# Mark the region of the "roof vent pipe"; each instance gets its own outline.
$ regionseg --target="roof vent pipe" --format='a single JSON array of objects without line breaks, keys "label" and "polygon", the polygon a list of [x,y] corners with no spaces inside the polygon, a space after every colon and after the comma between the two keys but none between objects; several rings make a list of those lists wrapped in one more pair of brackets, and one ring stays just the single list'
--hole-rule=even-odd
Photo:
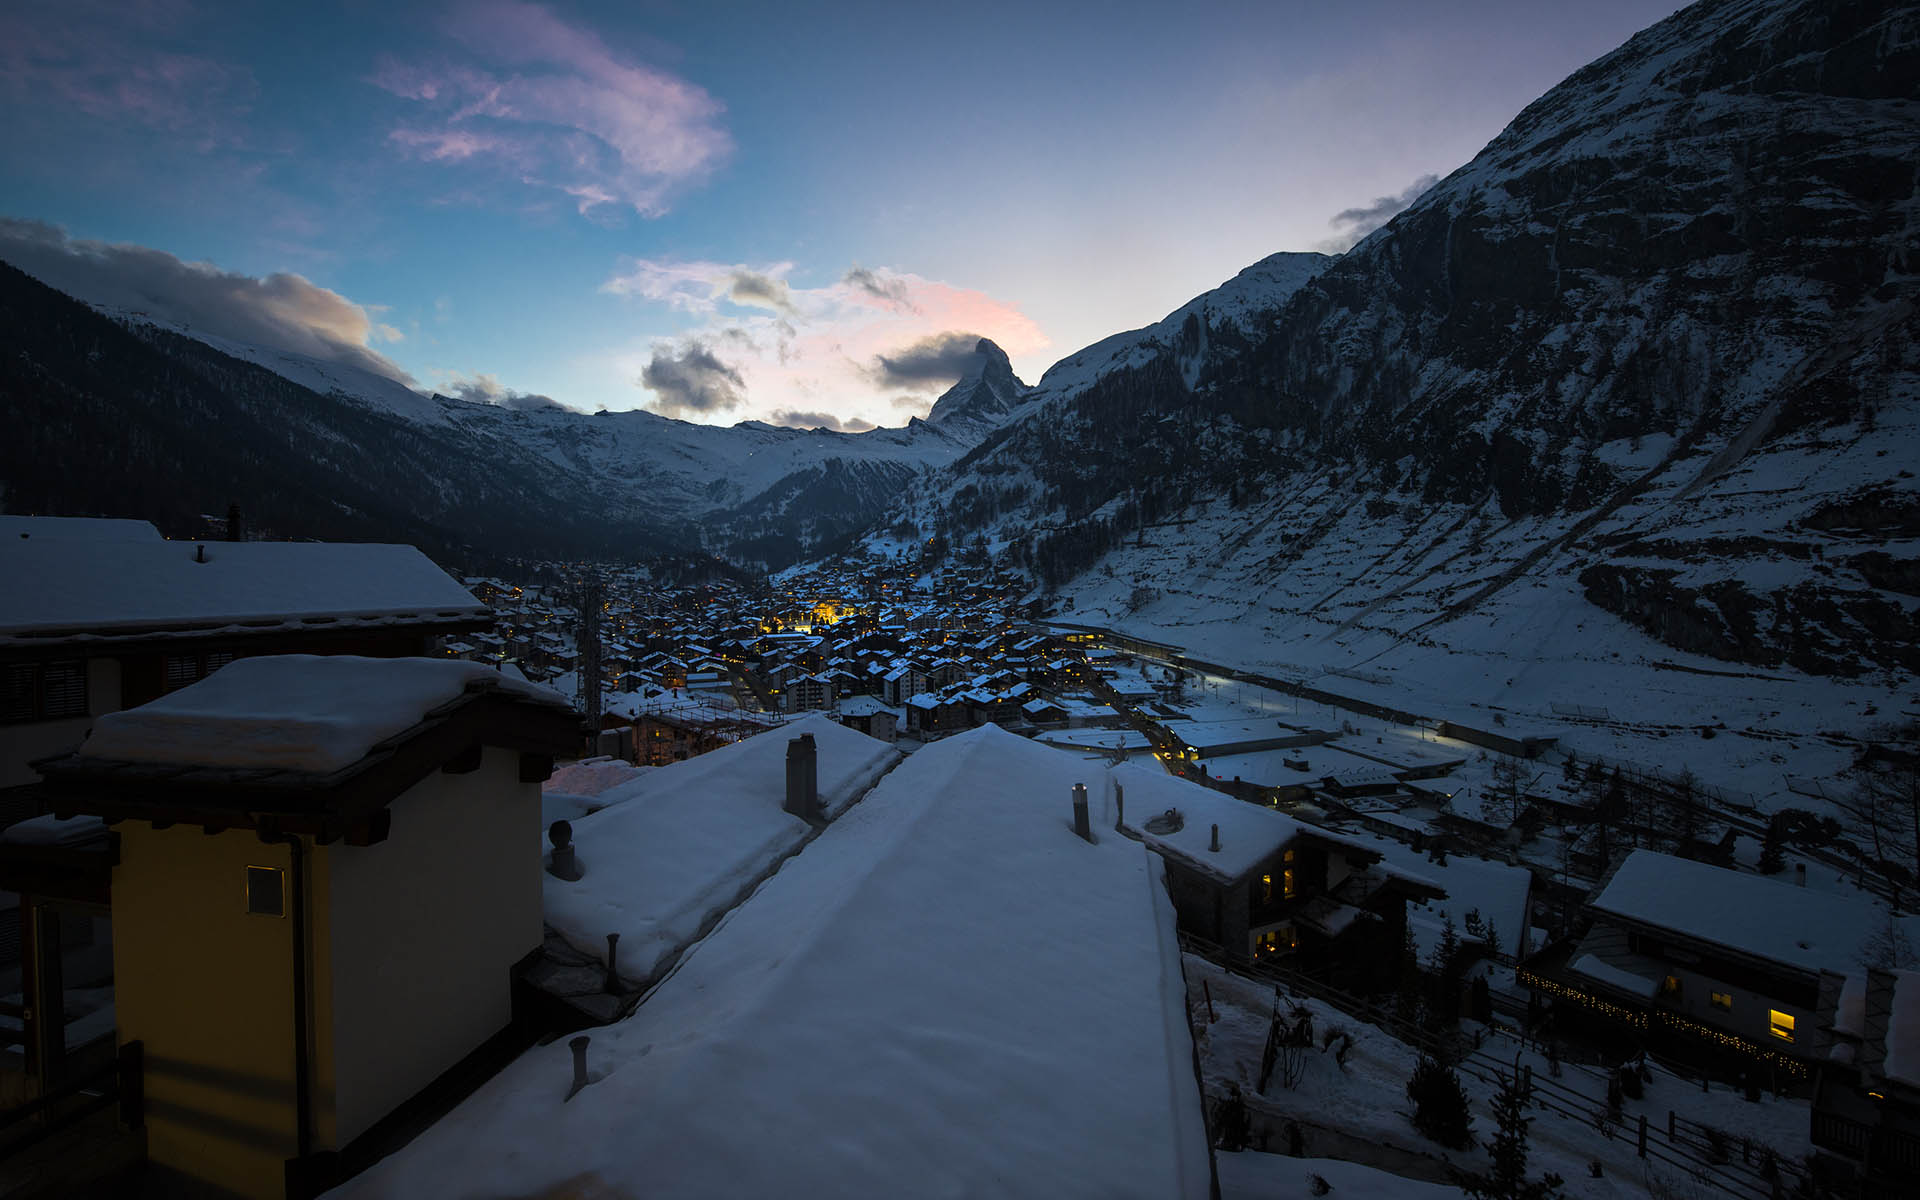
[{"label": "roof vent pipe", "polygon": [[1116,816],[1115,821],[1115,830],[1120,829],[1124,823],[1124,790],[1121,784],[1114,782],[1114,795]]},{"label": "roof vent pipe", "polygon": [[587,1070],[586,1053],[590,1040],[590,1036],[582,1035],[570,1040],[569,1045],[572,1052],[573,1078],[566,1100],[569,1101],[591,1081]]},{"label": "roof vent pipe", "polygon": [[560,818],[550,825],[548,836],[553,847],[547,871],[552,875],[565,881],[578,881],[584,873],[578,861],[576,850],[572,842],[572,830],[570,822]]},{"label": "roof vent pipe", "polygon": [[1210,845],[1209,849],[1213,852],[1218,852],[1221,848],[1218,825],[1216,823],[1211,825]]},{"label": "roof vent pipe", "polygon": [[1086,785],[1076,783],[1072,788],[1072,797],[1074,828],[1076,834],[1090,844],[1093,840],[1090,824],[1088,798]]},{"label": "roof vent pipe", "polygon": [[198,544],[196,547],[196,554],[194,560],[197,563],[204,563],[208,561],[204,544]]},{"label": "roof vent pipe", "polygon": [[1805,862],[1797,862],[1795,868],[1795,879],[1798,886],[1805,887],[1807,880],[1807,871]]}]

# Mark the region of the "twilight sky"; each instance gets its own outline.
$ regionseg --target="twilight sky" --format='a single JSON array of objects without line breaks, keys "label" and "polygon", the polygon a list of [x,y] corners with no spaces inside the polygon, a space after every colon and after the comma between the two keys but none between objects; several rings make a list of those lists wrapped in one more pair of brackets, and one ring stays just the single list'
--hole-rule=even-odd
[{"label": "twilight sky", "polygon": [[426,388],[501,401],[544,395],[579,409],[642,407],[716,424],[751,418],[859,428],[918,416],[954,376],[955,348],[991,336],[1030,383],[1056,359],[1108,334],[1146,324],[1278,249],[1339,249],[1475,153],[1527,103],[1574,70],[1680,6],[1672,0],[1566,5],[1524,0],[1267,0],[1251,3],[776,3],[664,0],[540,5],[504,0],[273,5],[186,0],[7,0],[0,16],[0,256],[70,292],[232,337],[354,363]]}]

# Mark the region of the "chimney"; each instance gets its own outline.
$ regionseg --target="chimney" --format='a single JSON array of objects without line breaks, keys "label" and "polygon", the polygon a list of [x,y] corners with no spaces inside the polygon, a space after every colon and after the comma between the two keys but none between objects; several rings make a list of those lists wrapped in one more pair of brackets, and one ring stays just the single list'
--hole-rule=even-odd
[{"label": "chimney", "polygon": [[230,542],[239,542],[244,540],[244,526],[240,509],[237,503],[230,503],[226,516],[226,540]]},{"label": "chimney", "polygon": [[196,547],[196,554],[194,560],[197,563],[204,563],[208,561],[204,544],[198,544]]},{"label": "chimney", "polygon": [[789,741],[786,761],[787,781],[785,811],[804,820],[813,821],[818,817],[818,789],[817,748],[813,734],[803,734]]},{"label": "chimney", "polygon": [[619,994],[621,990],[621,982],[617,970],[617,946],[620,936],[619,932],[611,932],[606,935],[607,945],[607,954],[604,985],[603,990],[609,994]]},{"label": "chimney", "polygon": [[1211,824],[1210,846],[1209,848],[1211,852],[1217,852],[1221,849],[1218,824]]},{"label": "chimney", "polygon": [[1124,790],[1121,784],[1114,782],[1114,794],[1116,814],[1115,827],[1117,831],[1124,825]]},{"label": "chimney", "polygon": [[1091,832],[1087,791],[1085,785],[1076,783],[1072,788],[1072,797],[1074,828],[1076,834],[1090,843],[1094,842]]},{"label": "chimney", "polygon": [[1805,861],[1796,863],[1795,869],[1795,880],[1797,885],[1805,888],[1807,879],[1807,871]]}]

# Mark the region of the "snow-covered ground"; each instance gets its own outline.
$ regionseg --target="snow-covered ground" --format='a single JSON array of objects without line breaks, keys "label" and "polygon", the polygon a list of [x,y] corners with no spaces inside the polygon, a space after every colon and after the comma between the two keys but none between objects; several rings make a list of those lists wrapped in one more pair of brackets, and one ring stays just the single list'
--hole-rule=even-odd
[{"label": "snow-covered ground", "polygon": [[[1355,1039],[1344,1067],[1317,1047],[1306,1054],[1302,1076],[1290,1090],[1275,1076],[1263,1097],[1255,1092],[1275,990],[1188,954],[1186,964],[1203,1073],[1211,1096],[1219,1096],[1229,1081],[1239,1084],[1255,1117],[1255,1147],[1266,1118],[1268,1151],[1285,1149],[1284,1122],[1300,1126],[1307,1154],[1354,1159],[1431,1181],[1446,1179],[1447,1162],[1466,1170],[1487,1169],[1485,1149],[1450,1151],[1428,1140],[1413,1125],[1405,1089],[1419,1056],[1412,1047],[1317,1000],[1289,995],[1282,1000],[1283,1017],[1297,1004],[1311,1010],[1316,1039],[1340,1028]],[[1810,1115],[1806,1101],[1768,1097],[1750,1103],[1737,1091],[1717,1086],[1708,1091],[1657,1068],[1642,1100],[1625,1100],[1625,1124],[1601,1126],[1536,1105],[1532,1110],[1530,1174],[1552,1171],[1565,1178],[1569,1197],[1645,1197],[1652,1182],[1677,1182],[1704,1195],[1717,1194],[1673,1166],[1637,1155],[1632,1130],[1640,1115],[1663,1127],[1669,1110],[1769,1148],[1783,1160],[1795,1161],[1809,1152]],[[1605,1104],[1606,1074],[1593,1068],[1563,1063],[1557,1078],[1544,1057],[1503,1036],[1489,1039],[1476,1062],[1531,1067],[1535,1077],[1585,1097],[1597,1108]],[[1475,1137],[1490,1138],[1494,1128],[1489,1103],[1497,1088],[1486,1079],[1464,1069],[1459,1076],[1470,1101]],[[1588,1167],[1597,1160],[1603,1173],[1596,1179]]]},{"label": "snow-covered ground", "polygon": [[[1208,1158],[1171,907],[1156,856],[1112,832],[1106,778],[1081,759],[988,727],[938,741],[912,756],[728,915],[627,1020],[590,1033],[588,1086],[569,1100],[570,1052],[563,1042],[533,1049],[400,1152],[344,1186],[339,1196],[524,1195],[1202,1197],[1209,1192]],[[1069,792],[1084,781],[1108,821],[1090,845],[1071,832]]]},{"label": "snow-covered ground", "polygon": [[791,740],[811,733],[818,749],[818,795],[825,815],[838,815],[901,758],[891,746],[844,727],[825,715],[816,715],[692,759],[649,771],[593,797],[599,809],[570,819],[582,878],[573,882],[545,875],[546,922],[577,948],[590,954],[603,954],[608,933],[620,933],[619,962],[622,975],[644,980],[737,900],[770,867],[805,841],[812,829],[807,822],[786,812],[786,754]]}]

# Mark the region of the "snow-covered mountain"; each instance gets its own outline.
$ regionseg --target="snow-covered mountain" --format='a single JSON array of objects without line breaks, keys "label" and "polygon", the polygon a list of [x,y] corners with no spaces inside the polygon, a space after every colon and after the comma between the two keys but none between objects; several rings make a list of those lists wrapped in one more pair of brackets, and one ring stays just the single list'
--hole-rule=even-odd
[{"label": "snow-covered mountain", "polygon": [[[719,554],[747,567],[774,568],[835,548],[876,518],[919,473],[955,462],[1020,404],[1027,390],[993,342],[979,342],[976,363],[922,421],[859,433],[794,429],[753,422],[724,427],[691,424],[640,411],[586,414],[551,404],[508,406],[417,392],[392,379],[358,367],[216,337],[123,310],[90,308],[11,268],[0,268],[0,393],[13,428],[32,431],[0,450],[5,502],[35,511],[113,512],[146,517],[183,532],[236,500],[257,524],[289,536],[372,537],[416,542],[437,552],[537,558],[665,553]],[[52,465],[81,456],[115,464],[107,472],[62,472]]]},{"label": "snow-covered mountain", "polygon": [[1845,0],[1701,0],[1581,70],[1529,107],[1481,153],[1340,259],[1259,263],[1280,282],[1247,294],[1211,292],[1152,329],[1100,342],[1048,371],[1021,412],[977,453],[924,483],[894,514],[961,545],[979,531],[1059,598],[1063,611],[1223,646],[1270,665],[1357,671],[1489,705],[1593,700],[1617,661],[1720,674],[1709,703],[1733,704],[1725,675],[1905,680],[1920,666],[1920,318],[1920,171],[1920,8]]}]

